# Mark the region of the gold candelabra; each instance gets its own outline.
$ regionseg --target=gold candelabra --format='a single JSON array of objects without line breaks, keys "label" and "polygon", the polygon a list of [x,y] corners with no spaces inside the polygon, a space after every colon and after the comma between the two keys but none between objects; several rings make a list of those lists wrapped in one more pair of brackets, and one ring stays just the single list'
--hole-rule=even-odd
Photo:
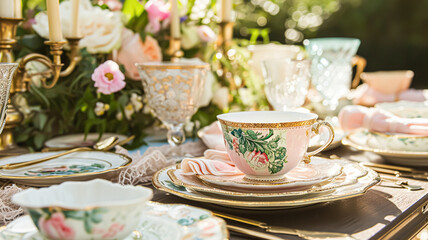
[{"label": "gold candelabra", "polygon": [[[0,155],[10,155],[17,154],[27,151],[16,146],[13,136],[13,129],[21,123],[23,119],[22,115],[15,107],[12,100],[16,94],[28,91],[31,84],[31,78],[36,75],[41,76],[43,88],[51,88],[55,86],[60,77],[65,77],[72,73],[80,60],[79,49],[78,47],[80,38],[67,38],[67,41],[44,41],[50,48],[50,53],[52,56],[52,60],[47,56],[36,53],[31,53],[23,57],[19,62],[18,68],[12,81],[12,85],[10,91],[10,97],[8,101],[8,106],[6,122],[3,132],[0,136]],[[0,17],[0,62],[14,62],[13,47],[16,43],[16,31],[18,24],[23,20],[16,18],[6,18]],[[47,67],[47,71],[29,74],[25,68],[27,63],[32,61],[36,61],[41,63]],[[69,53],[70,63],[67,68],[61,71],[63,64],[61,58],[63,51],[63,47],[67,42],[71,50]]]},{"label": "gold candelabra", "polygon": [[171,57],[171,61],[173,62],[176,62],[180,60],[184,55],[183,51],[181,49],[181,38],[174,38],[171,37],[170,41],[169,39],[169,47],[167,51],[167,55],[168,53]]}]

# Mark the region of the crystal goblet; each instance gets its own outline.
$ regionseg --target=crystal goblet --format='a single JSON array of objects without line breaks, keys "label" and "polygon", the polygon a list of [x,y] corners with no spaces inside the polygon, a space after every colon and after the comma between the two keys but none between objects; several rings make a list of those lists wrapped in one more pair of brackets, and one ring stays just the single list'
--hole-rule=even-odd
[{"label": "crystal goblet", "polygon": [[17,68],[18,64],[14,63],[0,63],[0,125],[0,133],[1,133],[4,127],[6,120],[6,115],[9,96],[9,95],[12,79]]},{"label": "crystal goblet", "polygon": [[323,98],[322,102],[332,113],[339,105],[339,99],[349,94],[352,80],[352,61],[360,45],[360,40],[355,38],[318,38],[316,39],[306,39],[303,43],[309,56],[312,60],[312,65],[311,69],[312,77],[312,83],[318,92]]},{"label": "crystal goblet", "polygon": [[182,62],[149,62],[136,64],[140,74],[148,103],[154,114],[167,126],[168,130],[167,138],[170,145],[175,146],[182,144],[185,140],[185,135],[183,129],[184,123],[192,117],[199,107],[199,103],[203,92],[205,79],[210,66],[206,63]]},{"label": "crystal goblet", "polygon": [[278,59],[269,59],[263,61],[263,64],[262,68],[265,81],[265,92],[268,100],[275,110],[280,111],[291,111],[295,110],[303,105],[308,91],[311,76],[310,71],[310,60]]}]

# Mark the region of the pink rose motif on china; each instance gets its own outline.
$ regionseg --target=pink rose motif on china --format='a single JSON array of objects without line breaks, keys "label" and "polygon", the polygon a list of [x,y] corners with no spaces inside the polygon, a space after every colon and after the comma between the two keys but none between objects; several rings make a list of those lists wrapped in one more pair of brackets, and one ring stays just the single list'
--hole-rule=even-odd
[{"label": "pink rose motif on china", "polygon": [[108,60],[96,68],[92,75],[92,79],[95,83],[94,87],[96,87],[98,92],[108,95],[121,90],[125,87],[126,83],[124,74],[120,71],[119,66],[115,61]]},{"label": "pink rose motif on china", "polygon": [[45,217],[40,218],[38,224],[42,232],[44,232],[48,237],[52,239],[56,239],[69,240],[74,239],[75,233],[73,229],[69,227],[65,224],[65,218],[63,214],[58,212],[52,214],[50,218],[43,218]]},{"label": "pink rose motif on china", "polygon": [[265,167],[268,165],[269,161],[267,154],[259,151],[253,150],[255,151],[250,152],[246,152],[244,155],[244,157],[248,164],[252,166],[253,169],[260,169]]},{"label": "pink rose motif on china", "polygon": [[232,140],[233,148],[238,154],[240,153],[239,150],[239,143],[237,138],[235,137],[234,136]]},{"label": "pink rose motif on china", "polygon": [[107,232],[103,236],[102,234],[102,238],[107,239],[111,239],[115,237],[119,232],[123,231],[125,225],[117,223],[112,223],[112,224],[109,228]]}]

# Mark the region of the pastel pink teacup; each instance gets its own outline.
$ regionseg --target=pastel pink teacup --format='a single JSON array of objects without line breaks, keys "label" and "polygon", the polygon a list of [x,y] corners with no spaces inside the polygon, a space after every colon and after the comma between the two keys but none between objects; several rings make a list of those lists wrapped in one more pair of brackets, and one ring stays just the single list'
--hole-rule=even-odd
[{"label": "pastel pink teacup", "polygon": [[405,70],[401,71],[387,71],[369,72],[365,72],[360,75],[360,78],[372,88],[377,91],[381,93],[388,94],[397,94],[408,89],[410,87],[414,74],[414,72],[410,70]]},{"label": "pastel pink teacup", "polygon": [[[311,113],[276,111],[255,111],[251,112],[238,112],[222,114],[217,116],[222,128],[225,143],[227,151],[231,159],[238,169],[246,174],[246,178],[255,180],[270,181],[276,180],[284,178],[285,174],[294,168],[303,160],[310,163],[310,157],[320,152],[329,146],[333,140],[334,136],[334,131],[332,127],[329,123],[325,122],[318,123],[316,114]],[[313,133],[318,134],[321,126],[326,127],[329,131],[329,140],[322,146],[316,150],[311,152],[307,152],[310,138]]]}]

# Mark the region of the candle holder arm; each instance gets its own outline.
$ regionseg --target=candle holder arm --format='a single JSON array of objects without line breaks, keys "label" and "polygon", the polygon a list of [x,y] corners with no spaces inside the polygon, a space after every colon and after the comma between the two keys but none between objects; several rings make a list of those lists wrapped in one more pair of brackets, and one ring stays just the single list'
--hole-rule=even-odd
[{"label": "candle holder arm", "polygon": [[69,55],[70,63],[67,68],[62,71],[61,70],[60,77],[66,77],[70,75],[75,69],[77,65],[81,60],[81,57],[79,53],[79,41],[82,39],[77,37],[75,38],[67,38],[67,41],[70,47],[70,51]]}]

